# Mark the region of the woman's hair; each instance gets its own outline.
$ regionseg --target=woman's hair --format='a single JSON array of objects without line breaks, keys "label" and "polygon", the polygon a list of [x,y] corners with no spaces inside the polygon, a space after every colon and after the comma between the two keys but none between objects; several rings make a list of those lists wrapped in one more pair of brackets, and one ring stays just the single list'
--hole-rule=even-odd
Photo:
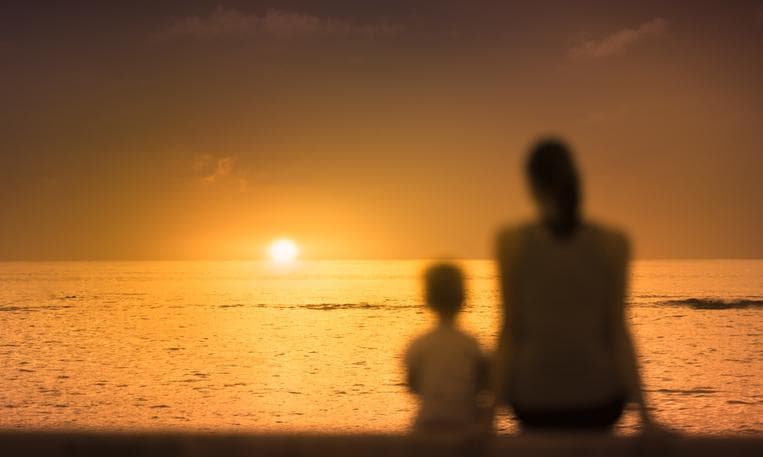
[{"label": "woman's hair", "polygon": [[570,148],[563,141],[553,138],[548,138],[540,141],[531,148],[526,164],[526,173],[535,192],[544,194],[552,199],[558,210],[558,219],[544,221],[555,236],[565,238],[573,234],[580,224],[580,187],[578,174]]}]

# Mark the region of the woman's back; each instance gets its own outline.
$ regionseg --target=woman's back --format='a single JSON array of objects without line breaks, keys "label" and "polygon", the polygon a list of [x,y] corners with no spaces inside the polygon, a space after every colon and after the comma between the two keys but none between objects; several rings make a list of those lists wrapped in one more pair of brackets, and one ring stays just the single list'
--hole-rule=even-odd
[{"label": "woman's back", "polygon": [[507,323],[502,343],[511,355],[511,373],[506,386],[509,402],[534,409],[563,409],[599,403],[622,395],[624,387],[619,375],[613,345],[613,328],[622,315],[624,282],[620,279],[625,273],[627,261],[627,240],[622,234],[591,224],[583,224],[567,239],[559,239],[541,224],[529,224],[504,231],[499,238],[498,254],[501,272]]}]

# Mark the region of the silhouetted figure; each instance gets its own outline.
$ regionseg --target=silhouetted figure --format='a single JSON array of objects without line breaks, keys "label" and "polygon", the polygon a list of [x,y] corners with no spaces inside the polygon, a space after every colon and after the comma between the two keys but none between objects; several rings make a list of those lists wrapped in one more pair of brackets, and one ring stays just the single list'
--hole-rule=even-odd
[{"label": "silhouetted figure", "polygon": [[462,273],[457,267],[449,264],[439,264],[431,267],[425,272],[426,303],[437,315],[438,320],[434,328],[415,339],[410,345],[404,357],[408,384],[411,391],[420,397],[420,407],[413,428],[418,431],[449,432],[457,431],[472,432],[483,428],[487,429],[491,420],[490,413],[483,410],[478,404],[478,395],[487,385],[487,361],[476,340],[458,328],[457,316],[462,307],[465,294]]},{"label": "silhouetted figure", "polygon": [[645,426],[651,423],[644,401],[632,340],[626,323],[625,306],[630,250],[625,234],[582,220],[580,212],[581,193],[578,174],[569,148],[561,141],[549,139],[534,146],[527,160],[527,177],[539,214],[539,221],[507,229],[498,234],[497,255],[500,272],[504,314],[502,329],[496,354],[496,388],[499,401],[512,407],[523,428],[608,429],[618,420],[626,403],[632,401],[638,404]]}]

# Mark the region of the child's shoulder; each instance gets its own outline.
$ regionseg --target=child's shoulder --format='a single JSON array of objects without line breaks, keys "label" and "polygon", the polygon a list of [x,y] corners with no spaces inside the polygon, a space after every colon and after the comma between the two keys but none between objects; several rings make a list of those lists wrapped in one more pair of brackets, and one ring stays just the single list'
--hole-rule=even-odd
[{"label": "child's shoulder", "polygon": [[458,328],[442,329],[444,328],[434,328],[421,334],[413,339],[409,344],[406,351],[404,357],[405,362],[408,366],[412,366],[432,358],[439,359],[446,355],[449,357],[467,357],[471,359],[484,359],[484,353],[478,340],[469,333]]},{"label": "child's shoulder", "polygon": [[432,343],[430,342],[437,337],[437,328],[432,328],[418,334],[411,339],[408,345],[409,351],[415,348],[420,348]]},{"label": "child's shoulder", "polygon": [[470,333],[458,327],[434,327],[414,337],[410,342],[408,347],[422,347],[431,345],[440,346],[447,341],[456,342],[460,344],[480,347],[479,340]]},{"label": "child's shoulder", "polygon": [[456,327],[451,327],[435,326],[413,337],[408,344],[409,351],[415,349],[423,350],[431,346],[435,348],[440,348],[444,345],[452,344],[455,342],[461,344],[477,344],[477,340],[470,334]]},{"label": "child's shoulder", "polygon": [[448,342],[440,342],[442,346],[449,346],[453,350],[457,349],[464,350],[467,352],[482,353],[481,346],[477,338],[462,328],[456,326],[448,329],[443,338],[448,340]]},{"label": "child's shoulder", "polygon": [[476,337],[470,333],[460,329],[457,330],[462,340],[464,345],[478,352],[482,353],[481,345]]},{"label": "child's shoulder", "polygon": [[424,353],[427,352],[427,348],[431,345],[432,333],[431,329],[414,337],[408,344],[404,354],[405,362],[410,365]]}]

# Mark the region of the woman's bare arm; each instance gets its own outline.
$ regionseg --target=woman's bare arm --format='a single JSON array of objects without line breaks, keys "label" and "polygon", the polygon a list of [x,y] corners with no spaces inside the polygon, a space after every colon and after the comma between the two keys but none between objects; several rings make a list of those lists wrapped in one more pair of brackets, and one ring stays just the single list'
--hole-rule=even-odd
[{"label": "woman's bare arm", "polygon": [[499,272],[501,301],[503,313],[498,342],[496,348],[492,382],[497,404],[504,404],[508,402],[507,394],[508,382],[511,375],[512,365],[512,354],[516,349],[514,304],[516,300],[517,287],[515,266],[517,259],[519,240],[517,231],[507,231],[499,234],[496,244],[496,255]]},{"label": "woman's bare arm", "polygon": [[619,237],[616,243],[618,247],[614,250],[615,258],[615,295],[612,302],[614,310],[612,334],[614,338],[615,355],[617,359],[618,367],[628,395],[628,400],[638,404],[640,417],[644,425],[648,426],[652,424],[651,416],[648,410],[641,379],[637,356],[632,337],[627,321],[625,310],[627,296],[630,255],[628,242],[625,237]]}]

